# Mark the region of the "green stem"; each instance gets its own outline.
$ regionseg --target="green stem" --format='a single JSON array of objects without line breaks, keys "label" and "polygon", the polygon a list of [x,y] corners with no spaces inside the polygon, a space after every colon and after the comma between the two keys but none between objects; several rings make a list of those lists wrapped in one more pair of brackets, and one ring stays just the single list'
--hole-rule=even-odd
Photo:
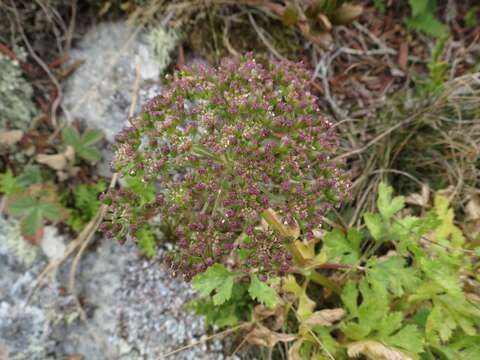
[{"label": "green stem", "polygon": [[310,274],[309,279],[312,281],[318,284],[331,290],[336,294],[340,296],[341,294],[341,288],[336,284],[325,276],[315,271],[314,271]]},{"label": "green stem", "polygon": [[299,250],[295,245],[296,244],[292,243],[285,246],[288,248],[288,249],[292,254],[296,263],[299,267],[303,269],[305,266],[307,262],[307,261]]},{"label": "green stem", "polygon": [[[341,293],[341,288],[336,284],[325,276],[313,270],[307,277],[310,280],[316,283],[333,291],[335,294],[340,295]],[[289,244],[287,247],[293,255],[296,263],[300,269],[304,270],[307,264],[307,260],[303,256],[296,246],[293,244]]]}]

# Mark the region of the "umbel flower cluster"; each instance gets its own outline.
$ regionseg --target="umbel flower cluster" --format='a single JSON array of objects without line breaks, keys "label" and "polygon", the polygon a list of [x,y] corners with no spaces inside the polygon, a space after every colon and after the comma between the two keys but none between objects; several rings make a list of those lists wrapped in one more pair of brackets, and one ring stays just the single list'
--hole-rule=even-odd
[{"label": "umbel flower cluster", "polygon": [[157,191],[155,200],[146,202],[139,194],[124,189],[111,191],[104,197],[110,205],[110,211],[102,228],[108,236],[122,238],[128,233],[134,235],[143,223],[153,216],[160,215],[174,225],[174,232],[178,238],[178,249],[166,259],[167,264],[174,272],[183,276],[187,281],[213,264],[219,262],[237,270],[258,273],[261,280],[266,280],[268,275],[288,272],[292,265],[292,255],[285,246],[289,240],[281,237],[261,221],[261,214],[268,209],[273,210],[285,224],[298,228],[303,239],[313,239],[313,231],[320,226],[325,213],[348,195],[350,185],[342,162],[332,160],[338,145],[338,139],[332,125],[321,112],[315,98],[309,91],[309,74],[302,65],[288,62],[273,62],[265,66],[258,62],[250,55],[225,59],[217,69],[203,64],[195,64],[169,77],[162,94],[152,99],[144,108],[143,114],[117,136],[114,169],[126,177],[140,177],[145,185],[155,184]]}]

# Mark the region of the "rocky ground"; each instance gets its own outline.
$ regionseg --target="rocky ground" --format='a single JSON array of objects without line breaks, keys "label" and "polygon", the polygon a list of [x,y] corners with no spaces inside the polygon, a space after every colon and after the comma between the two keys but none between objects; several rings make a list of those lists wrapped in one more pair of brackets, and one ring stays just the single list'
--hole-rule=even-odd
[{"label": "rocky ground", "polygon": [[[27,293],[33,281],[46,264],[46,257],[40,253],[29,267],[17,262],[8,249],[2,248],[0,254],[1,289],[0,294],[0,335],[3,350],[10,353],[10,359],[62,359],[66,356],[80,355],[84,359],[158,359],[163,354],[200,339],[205,331],[202,320],[184,311],[183,305],[191,299],[193,294],[188,286],[171,278],[160,266],[162,250],[157,258],[148,261],[140,257],[134,244],[130,242],[122,246],[112,241],[99,239],[99,246],[84,257],[78,272],[77,287],[88,316],[87,322],[81,321],[73,298],[64,293],[67,274],[65,270],[59,272],[56,278],[49,281],[47,286],[38,290],[29,305],[25,301]],[[175,359],[223,359],[221,346],[217,343],[207,349],[206,344],[194,347],[171,357]]]},{"label": "rocky ground", "polygon": [[[191,299],[193,294],[189,286],[171,278],[160,265],[162,255],[166,249],[160,250],[156,258],[149,260],[142,259],[132,241],[120,246],[114,241],[98,238],[94,249],[89,250],[82,259],[77,275],[77,289],[88,318],[86,322],[81,321],[74,299],[65,291],[70,263],[67,261],[54,278],[36,292],[30,302],[26,304],[26,296],[34,281],[47,264],[49,258],[61,256],[65,245],[71,240],[57,234],[55,227],[49,230],[41,248],[16,248],[11,246],[13,237],[19,236],[18,225],[1,218],[0,231],[0,358],[37,360],[52,359],[157,359],[168,352],[201,339],[205,332],[203,320],[183,310],[183,305]],[[72,53],[72,58],[85,60],[84,64],[65,85],[64,104],[67,119],[79,119],[89,126],[102,129],[109,141],[126,122],[137,65],[140,69],[141,80],[138,105],[160,91],[159,73],[163,70],[156,66],[155,59],[142,38],[142,34],[129,41],[131,32],[123,23],[101,25],[91,30]],[[224,359],[221,344],[213,342],[196,346],[171,356],[172,359]],[[99,170],[104,175],[109,173],[105,162]],[[24,257],[24,263],[18,260],[19,251]]]}]

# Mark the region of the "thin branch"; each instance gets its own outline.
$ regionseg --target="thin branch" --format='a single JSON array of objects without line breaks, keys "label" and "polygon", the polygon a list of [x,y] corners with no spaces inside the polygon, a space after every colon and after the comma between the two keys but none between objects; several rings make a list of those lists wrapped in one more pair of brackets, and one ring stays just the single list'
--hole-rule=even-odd
[{"label": "thin branch", "polygon": [[249,323],[243,323],[234,327],[215,334],[209,336],[204,339],[199,340],[192,343],[188,345],[183,346],[172,351],[160,355],[159,359],[164,359],[168,357],[176,354],[183,351],[214,339],[231,333],[243,328],[251,326],[252,322],[247,322]]},{"label": "thin branch", "polygon": [[265,36],[262,29],[258,26],[250,12],[248,12],[248,16],[251,23],[260,38],[266,47],[278,58],[284,61],[286,61],[286,60],[274,47],[268,40]]}]

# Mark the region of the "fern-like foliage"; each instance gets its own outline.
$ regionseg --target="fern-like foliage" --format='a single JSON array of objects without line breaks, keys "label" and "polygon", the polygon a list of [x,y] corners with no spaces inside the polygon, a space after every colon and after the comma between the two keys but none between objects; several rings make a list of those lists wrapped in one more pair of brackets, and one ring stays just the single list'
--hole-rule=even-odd
[{"label": "fern-like foliage", "polygon": [[[392,187],[381,183],[377,203],[377,211],[364,214],[366,228],[352,228],[346,233],[336,229],[324,234],[315,241],[308,244],[297,242],[297,248],[304,258],[304,262],[297,264],[297,274],[285,277],[280,290],[252,278],[248,291],[241,273],[230,272],[219,265],[213,266],[206,272],[194,278],[193,285],[207,298],[196,302],[192,307],[198,313],[206,315],[208,322],[223,326],[231,326],[239,321],[238,311],[244,310],[245,302],[256,300],[271,308],[279,304],[275,311],[289,320],[284,323],[286,333],[296,332],[296,341],[289,351],[290,357],[296,359],[333,359],[344,360],[360,356],[374,360],[421,360],[425,359],[472,360],[479,358],[480,303],[474,294],[469,293],[464,281],[467,276],[478,284],[478,276],[474,272],[475,251],[469,247],[461,230],[455,223],[453,210],[447,198],[437,195],[430,210],[421,217],[404,215],[405,202],[403,196],[394,196]],[[342,269],[342,273],[335,275],[341,289],[338,295],[330,296],[327,302],[318,294],[318,284],[337,292],[328,279],[312,275],[312,269],[325,263]],[[234,292],[238,285],[245,287],[243,293]],[[331,319],[321,314],[341,314]],[[283,301],[268,302],[278,297]],[[324,308],[332,303],[334,309]]]},{"label": "fern-like foliage", "polygon": [[92,184],[81,184],[76,186],[73,191],[73,207],[68,209],[69,215],[67,223],[73,230],[78,231],[90,220],[91,220],[96,213],[101,203],[98,196],[106,189],[106,183],[102,180]]}]

